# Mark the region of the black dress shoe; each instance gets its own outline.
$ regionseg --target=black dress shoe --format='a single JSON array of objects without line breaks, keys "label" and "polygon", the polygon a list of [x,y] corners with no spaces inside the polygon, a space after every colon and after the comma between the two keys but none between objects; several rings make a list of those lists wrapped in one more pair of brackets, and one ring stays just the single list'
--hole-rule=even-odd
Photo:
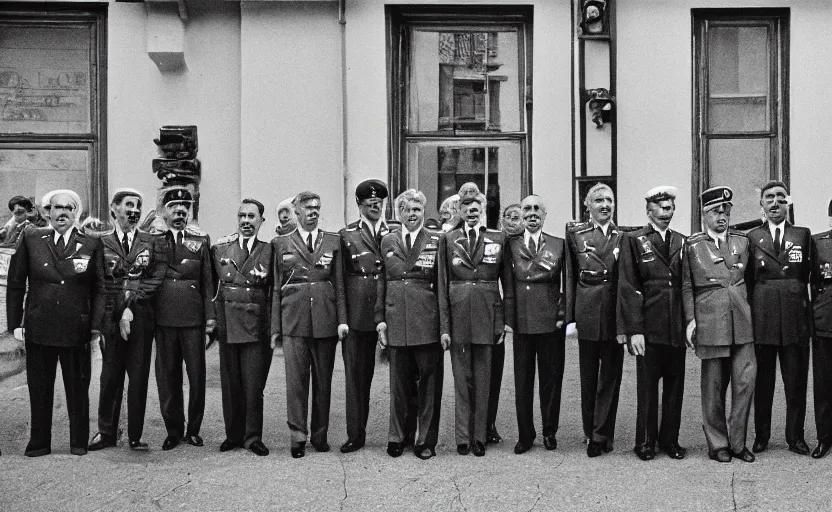
[{"label": "black dress shoe", "polygon": [[470,452],[470,448],[468,444],[462,443],[464,444],[458,444],[457,447],[457,453],[460,455],[468,455]]},{"label": "black dress shoe", "polygon": [[291,457],[296,459],[304,457],[305,453],[305,449],[306,443],[302,442],[298,444],[293,444],[290,448]]},{"label": "black dress shoe", "polygon": [[107,448],[116,446],[116,440],[110,437],[99,432],[92,439],[89,444],[88,449],[90,451],[95,451]]},{"label": "black dress shoe", "polygon": [[162,451],[167,451],[172,449],[176,447],[180,443],[181,439],[179,436],[173,435],[169,435],[164,441],[162,447]]},{"label": "black dress shoe", "polygon": [[31,448],[27,446],[27,448],[24,455],[28,457],[37,457],[51,454],[51,447],[37,448]]},{"label": "black dress shoe", "polygon": [[265,456],[269,455],[269,451],[265,444],[261,440],[257,440],[252,442],[249,446],[249,450],[258,456]]},{"label": "black dress shoe", "polygon": [[672,459],[681,460],[685,458],[687,450],[683,447],[682,447],[677,443],[672,445],[663,447],[662,450],[665,453]]},{"label": "black dress shoe", "polygon": [[817,446],[814,450],[811,455],[812,458],[817,459],[823,458],[828,452],[831,446],[832,448],[832,443],[827,442],[823,441],[819,441]]},{"label": "black dress shoe", "polygon": [[314,449],[318,452],[329,452],[330,450],[330,446],[327,442],[319,443],[313,443],[315,442],[311,443]]},{"label": "black dress shoe", "polygon": [[486,444],[499,444],[502,440],[502,439],[497,430],[496,425],[492,425],[488,430],[486,438]]},{"label": "black dress shoe", "polygon": [[405,446],[405,442],[388,442],[387,449],[387,454],[390,456],[395,458],[401,456],[403,452]]},{"label": "black dress shoe", "polygon": [[360,449],[365,445],[365,441],[353,441],[349,440],[343,444],[340,448],[341,453],[348,453],[356,451]]},{"label": "black dress shoe", "polygon": [[645,461],[649,461],[654,459],[656,454],[655,450],[652,446],[646,445],[640,445],[636,447],[635,446],[634,451],[640,460]]},{"label": "black dress shoe", "polygon": [[763,452],[767,449],[768,443],[768,441],[756,440],[755,441],[753,445],[752,450],[754,453],[759,453]]},{"label": "black dress shoe", "polygon": [[789,450],[800,455],[808,455],[810,452],[809,448],[804,439],[799,439],[793,443],[789,443]]},{"label": "black dress shoe", "polygon": [[81,456],[87,455],[88,451],[89,450],[85,447],[70,447],[70,452],[72,455]]},{"label": "black dress shoe", "polygon": [[238,447],[239,445],[229,439],[225,439],[222,443],[219,449],[221,453],[222,452],[226,452],[234,449]]},{"label": "black dress shoe", "polygon": [[518,441],[515,446],[514,449],[514,453],[519,455],[524,453],[528,451],[532,448],[532,443],[525,443],[521,441]]},{"label": "black dress shoe", "polygon": [[544,447],[548,450],[555,450],[557,447],[557,440],[554,434],[550,434],[543,437]]},{"label": "black dress shoe", "polygon": [[415,456],[422,460],[426,460],[431,458],[436,455],[435,449],[433,446],[417,445],[414,448],[414,452]]},{"label": "black dress shoe", "polygon": [[192,446],[201,447],[204,445],[203,439],[197,433],[192,435],[187,435],[183,437],[183,440]]},{"label": "black dress shoe", "polygon": [[716,461],[723,463],[727,463],[731,462],[731,454],[727,448],[721,448],[713,452],[709,453],[709,459]]},{"label": "black dress shoe", "polygon": [[731,451],[731,456],[733,457],[749,463],[754,462],[756,459],[753,453],[746,447],[741,452],[737,452]]},{"label": "black dress shoe", "polygon": [[129,441],[129,446],[131,450],[138,451],[149,451],[149,445],[145,442],[140,439],[138,440],[133,440]]},{"label": "black dress shoe", "polygon": [[486,452],[485,444],[484,444],[480,441],[476,441],[471,448],[471,451],[475,456],[480,457],[484,456]]},{"label": "black dress shoe", "polygon": [[592,441],[589,441],[587,447],[587,456],[592,458],[593,457],[597,457],[603,454],[605,446],[604,443]]}]

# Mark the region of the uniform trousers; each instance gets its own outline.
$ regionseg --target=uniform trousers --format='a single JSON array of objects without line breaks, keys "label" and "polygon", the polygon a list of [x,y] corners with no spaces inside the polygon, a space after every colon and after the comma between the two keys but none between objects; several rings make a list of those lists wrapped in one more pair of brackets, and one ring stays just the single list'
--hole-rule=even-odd
[{"label": "uniform trousers", "polygon": [[129,379],[127,395],[128,419],[128,440],[140,440],[143,432],[154,331],[154,317],[152,308],[148,305],[136,304],[131,308],[134,318],[130,325],[131,330],[127,341],[122,338],[118,325],[119,318],[113,318],[105,333],[106,339],[100,379],[100,396],[98,408],[98,431],[105,437],[115,441],[117,436],[123,395],[125,372]]},{"label": "uniform trousers", "polygon": [[223,413],[225,426],[226,438],[239,446],[249,447],[251,443],[262,439],[263,423],[264,391],[272,359],[273,351],[268,342],[236,343],[219,342],[219,350]]},{"label": "uniform trousers", "polygon": [[60,361],[66,397],[66,404],[70,426],[70,447],[87,449],[89,436],[89,398],[88,394],[91,370],[90,344],[71,347],[48,346],[27,341],[25,345],[26,353],[27,382],[29,390],[31,415],[30,438],[26,451],[51,448],[51,444],[54,386],[58,361]]},{"label": "uniform trousers", "polygon": [[533,413],[535,370],[535,361],[538,369],[540,409],[543,426],[543,436],[554,435],[558,431],[565,358],[564,330],[559,329],[553,332],[534,334],[514,333],[513,358],[514,363],[515,397],[519,441],[524,444],[531,444],[536,436]]},{"label": "uniform trousers", "polygon": [[413,410],[412,399],[414,385],[418,388],[416,436],[415,445],[420,446],[433,447],[437,445],[444,373],[444,351],[439,343],[410,346],[389,346],[390,416],[388,442],[400,443],[405,442],[412,431],[408,423]]},{"label": "uniform trousers", "polygon": [[[204,326],[188,327],[156,326],[156,349],[155,368],[161,412],[166,428],[168,436],[198,435],[200,431],[205,409],[206,372]],[[185,425],[182,366],[184,361],[189,383],[189,396],[187,426],[187,431]]]},{"label": "uniform trousers", "polygon": [[312,391],[311,442],[316,446],[327,442],[331,396],[331,386],[336,350],[338,341],[337,337],[318,338],[291,336],[283,335],[286,389],[287,421],[290,431],[292,445],[306,442],[310,432],[307,428],[307,423],[309,404],[309,384],[311,375]]},{"label": "uniform trousers", "polygon": [[375,360],[375,352],[378,336],[377,332],[350,330],[342,343],[342,354],[344,362],[345,380],[346,416],[347,435],[349,441],[358,442],[364,442],[366,438],[366,426],[368,421],[371,385],[374,374]]},{"label": "uniform trousers", "polygon": [[459,344],[451,343],[451,358],[455,392],[455,438],[456,444],[472,444],[477,441],[485,443],[486,439],[492,353],[493,346],[484,344]]},{"label": "uniform trousers", "polygon": [[788,444],[804,439],[804,429],[807,401],[808,370],[810,353],[808,345],[793,344],[780,346],[756,344],[757,375],[754,402],[756,440],[766,442],[771,438],[771,421],[776,375],[777,360],[779,355],[781,375],[783,380],[786,402],[786,422],[785,437]]},{"label": "uniform trousers", "polygon": [[[748,420],[754,392],[757,366],[753,343],[738,345],[730,345],[730,356],[701,359],[701,396],[703,427],[710,454],[726,447],[738,454],[745,448]],[[725,401],[729,382],[731,386],[731,410],[726,423]]]},{"label": "uniform trousers", "polygon": [[492,345],[492,351],[491,372],[487,424],[488,428],[495,426],[499,403],[502,379],[503,378],[505,358],[505,341],[501,342],[503,343]]},{"label": "uniform trousers", "polygon": [[814,392],[815,418],[818,441],[827,443],[832,442],[832,370],[832,337],[814,336],[812,345],[813,383]]},{"label": "uniform trousers", "polygon": [[[666,448],[677,444],[681,421],[685,371],[686,348],[647,342],[645,346],[645,355],[637,357],[637,420],[635,444],[636,448],[643,446],[654,448],[657,441],[660,448]],[[660,428],[658,418],[659,384],[662,380],[662,411]]]},{"label": "uniform trousers", "polygon": [[579,364],[581,387],[582,421],[585,436],[592,441],[606,443],[613,441],[623,367],[623,347],[614,340],[597,341],[579,339]]}]

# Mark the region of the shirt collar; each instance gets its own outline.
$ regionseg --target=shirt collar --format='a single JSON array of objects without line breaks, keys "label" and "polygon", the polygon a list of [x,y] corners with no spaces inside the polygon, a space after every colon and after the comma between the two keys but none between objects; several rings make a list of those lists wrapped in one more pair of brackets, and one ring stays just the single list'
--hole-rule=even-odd
[{"label": "shirt collar", "polygon": [[602,225],[598,223],[594,220],[592,220],[592,223],[595,227],[596,228],[600,229],[605,236],[609,233],[612,223],[611,221],[602,226]]},{"label": "shirt collar", "polygon": [[463,225],[463,229],[466,235],[467,236],[471,229],[477,230],[476,231],[477,236],[479,236],[479,234],[482,229],[482,224],[478,222],[475,226],[471,227],[470,227],[466,224]]},{"label": "shirt collar", "polygon": [[58,231],[53,229],[53,243],[57,244],[59,237],[63,236],[65,248],[69,244],[69,240],[75,227],[71,226],[62,236]]},{"label": "shirt collar", "polygon": [[529,238],[533,238],[537,246],[539,246],[542,231],[540,230],[533,234],[527,229],[525,230],[524,231],[524,240],[527,246],[529,245]]},{"label": "shirt collar", "polygon": [[301,236],[301,238],[305,241],[307,240],[310,233],[312,234],[313,238],[313,244],[317,240],[319,229],[317,226],[313,231],[309,232],[304,229],[299,225],[297,227],[298,232]]},{"label": "shirt collar", "polygon": [[365,217],[361,216],[360,222],[366,224],[370,229],[372,233],[377,234],[380,232],[379,231],[384,224],[384,220],[385,219],[381,218],[374,224]]},{"label": "shirt collar", "polygon": [[785,219],[779,224],[775,224],[769,220],[767,220],[768,228],[773,239],[775,235],[775,228],[781,228],[781,240],[785,232],[786,221]]},{"label": "shirt collar", "polygon": [[718,234],[714,231],[707,227],[707,233],[715,242],[718,246],[726,241],[727,237],[727,230],[721,234]]},{"label": "shirt collar", "polygon": [[408,233],[411,235],[411,243],[414,244],[416,239],[421,231],[423,226],[419,226],[415,231],[409,231],[402,225],[401,233],[402,239],[402,240],[406,242],[405,237]]},{"label": "shirt collar", "polygon": [[[247,244],[249,252],[253,251],[253,246],[256,239],[256,236],[252,236],[247,239]],[[246,239],[241,235],[238,239],[238,243],[240,248],[242,249],[243,247],[243,243]]]},{"label": "shirt collar", "polygon": [[661,236],[663,241],[667,241],[667,235],[670,231],[670,229],[668,228],[664,230],[661,230],[656,224],[651,221],[649,222],[653,229]]},{"label": "shirt collar", "polygon": [[[117,236],[119,240],[122,240],[125,232],[123,231],[118,223],[115,224],[115,229]],[[134,238],[137,230],[135,227],[132,231],[127,231],[128,239],[131,243]]]}]

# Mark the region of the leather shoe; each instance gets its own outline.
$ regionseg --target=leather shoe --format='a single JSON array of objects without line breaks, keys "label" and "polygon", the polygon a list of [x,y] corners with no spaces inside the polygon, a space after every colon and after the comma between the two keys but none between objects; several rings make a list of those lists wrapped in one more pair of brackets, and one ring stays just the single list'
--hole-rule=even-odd
[{"label": "leather shoe", "polygon": [[712,460],[723,463],[727,463],[731,462],[731,454],[727,448],[721,448],[709,453],[709,458]]},{"label": "leather shoe", "polygon": [[269,451],[265,444],[261,440],[257,440],[252,442],[249,446],[249,450],[253,452],[256,456],[265,456],[269,455]]},{"label": "leather shoe", "polygon": [[817,459],[823,458],[827,454],[829,450],[832,445],[828,442],[823,441],[819,441],[817,446],[814,450],[811,455],[812,458]]},{"label": "leather shoe", "polygon": [[414,452],[415,456],[422,460],[426,460],[431,458],[436,455],[435,448],[432,446],[420,445],[414,446]]},{"label": "leather shoe", "polygon": [[799,439],[793,443],[789,443],[789,450],[800,455],[808,455],[810,452],[809,448],[804,439]]},{"label": "leather shoe", "polygon": [[238,447],[238,443],[233,442],[229,439],[225,439],[222,443],[219,449],[221,453],[222,452],[226,452],[234,449]]},{"label": "leather shoe", "polygon": [[327,442],[319,443],[313,443],[315,442],[311,443],[314,449],[318,452],[329,452],[330,450],[330,446]]},{"label": "leather shoe", "polygon": [[72,455],[81,456],[87,455],[88,451],[89,450],[85,447],[70,447],[70,452]]},{"label": "leather shoe", "polygon": [[502,440],[502,439],[497,430],[496,425],[492,425],[488,430],[486,438],[486,444],[499,444]]},{"label": "leather shoe", "polygon": [[95,451],[111,447],[115,447],[116,445],[115,439],[109,437],[99,432],[94,436],[89,445],[88,448],[89,451]]},{"label": "leather shoe", "polygon": [[395,458],[401,456],[403,452],[405,446],[405,442],[388,442],[387,449],[387,454],[390,456]]},{"label": "leather shoe", "polygon": [[733,457],[749,463],[754,462],[756,459],[753,453],[749,451],[746,446],[741,452],[735,452],[731,451],[731,456]]},{"label": "leather shoe", "polygon": [[521,441],[518,441],[515,446],[514,449],[514,453],[519,455],[524,453],[528,451],[532,448],[532,443],[525,443]]},{"label": "leather shoe", "polygon": [[475,456],[480,457],[484,456],[486,452],[486,449],[484,444],[480,441],[476,441],[473,445],[471,449],[471,451]]},{"label": "leather shoe", "polygon": [[131,450],[138,451],[149,451],[149,444],[145,442],[140,439],[138,440],[133,440],[129,441],[129,446]]},{"label": "leather shoe", "polygon": [[639,445],[634,450],[636,454],[640,460],[645,461],[653,460],[656,454],[655,450],[652,446],[646,445]]},{"label": "leather shoe", "polygon": [[172,449],[176,447],[180,443],[181,439],[179,436],[174,435],[170,435],[166,437],[163,443],[162,448],[163,451],[167,451]]},{"label": "leather shoe", "polygon": [[290,448],[291,457],[296,459],[304,457],[305,453],[305,449],[306,443],[302,442],[298,444],[293,444]]},{"label": "leather shoe", "polygon": [[470,448],[468,444],[462,443],[464,444],[458,444],[457,447],[457,453],[460,455],[468,455],[470,452]]},{"label": "leather shoe", "polygon": [[589,440],[587,447],[587,456],[593,458],[591,457],[596,457],[602,455],[605,447],[604,443]]},{"label": "leather shoe", "polygon": [[32,449],[34,448],[27,447],[26,451],[25,451],[24,455],[28,457],[37,457],[51,454],[51,447],[40,448]]},{"label": "leather shoe", "polygon": [[557,447],[557,442],[556,438],[554,434],[550,434],[543,437],[544,445],[544,447],[548,450],[555,450]]},{"label": "leather shoe", "polygon": [[340,448],[341,453],[350,453],[356,451],[360,449],[364,446],[365,442],[363,441],[353,441],[349,440],[343,444]]},{"label": "leather shoe", "polygon": [[685,458],[687,450],[683,447],[682,447],[677,443],[672,445],[663,447],[662,449],[671,459],[681,460]]},{"label": "leather shoe", "polygon": [[197,433],[192,435],[187,435],[183,437],[183,440],[192,446],[201,447],[204,445],[203,439]]},{"label": "leather shoe", "polygon": [[753,444],[752,451],[755,453],[759,453],[763,452],[767,449],[768,443],[768,441],[756,440]]}]

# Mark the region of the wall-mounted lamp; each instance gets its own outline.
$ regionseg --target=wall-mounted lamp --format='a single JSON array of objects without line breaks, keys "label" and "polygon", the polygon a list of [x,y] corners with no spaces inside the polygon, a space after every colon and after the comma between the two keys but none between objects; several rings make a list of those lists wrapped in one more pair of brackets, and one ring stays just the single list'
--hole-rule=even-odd
[{"label": "wall-mounted lamp", "polygon": [[615,97],[611,95],[608,89],[604,88],[594,88],[586,91],[587,104],[590,112],[592,121],[596,126],[596,128],[602,128],[603,124],[610,122],[613,106],[615,102]]}]

